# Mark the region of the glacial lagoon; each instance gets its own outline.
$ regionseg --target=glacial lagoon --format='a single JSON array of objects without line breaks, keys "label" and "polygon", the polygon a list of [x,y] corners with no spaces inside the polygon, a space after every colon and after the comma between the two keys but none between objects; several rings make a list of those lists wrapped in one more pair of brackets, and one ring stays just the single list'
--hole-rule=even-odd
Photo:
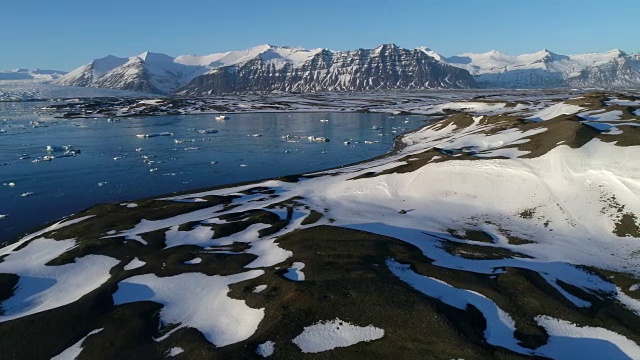
[{"label": "glacial lagoon", "polygon": [[[254,113],[230,114],[228,120],[216,121],[213,114],[124,118],[61,119],[37,111],[48,104],[41,102],[0,102],[0,217],[0,241],[4,241],[29,230],[99,203],[126,201],[193,189],[315,171],[344,165],[372,158],[390,151],[396,136],[424,125],[425,116],[399,116],[371,113]],[[136,135],[158,135],[167,135],[146,137]],[[318,141],[325,137],[329,142]]]}]

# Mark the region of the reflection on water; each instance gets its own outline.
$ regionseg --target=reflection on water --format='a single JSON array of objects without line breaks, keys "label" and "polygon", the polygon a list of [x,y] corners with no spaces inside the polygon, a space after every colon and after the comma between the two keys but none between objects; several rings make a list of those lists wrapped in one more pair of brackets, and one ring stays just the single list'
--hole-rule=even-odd
[{"label": "reflection on water", "polygon": [[[98,203],[122,201],[179,191],[326,169],[374,157],[388,151],[392,145],[394,136],[421,126],[424,117],[391,116],[382,114],[344,113],[269,113],[233,114],[228,121],[215,121],[212,115],[170,116],[140,118],[104,119],[57,119],[34,115],[34,109],[45,105],[41,103],[0,103],[0,154],[0,202],[0,215],[7,215],[0,223],[0,240],[4,240],[35,227]],[[67,145],[81,152],[75,156],[59,157],[49,161],[32,162],[47,155],[46,146],[61,147]],[[174,135],[140,138],[135,135],[169,132]],[[329,142],[309,141],[308,136],[328,138]],[[50,154],[57,156],[64,154],[65,149]]]}]

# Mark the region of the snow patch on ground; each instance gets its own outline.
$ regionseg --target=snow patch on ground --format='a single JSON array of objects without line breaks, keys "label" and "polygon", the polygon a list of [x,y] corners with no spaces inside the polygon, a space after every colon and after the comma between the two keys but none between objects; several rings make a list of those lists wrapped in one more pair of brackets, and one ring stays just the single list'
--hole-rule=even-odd
[{"label": "snow patch on ground", "polygon": [[504,108],[507,104],[500,102],[492,103],[484,102],[462,101],[460,102],[451,102],[430,106],[423,107],[417,112],[424,114],[438,114],[448,110],[464,111],[469,113],[486,115],[493,114]]},{"label": "snow patch on ground", "polygon": [[265,273],[261,270],[254,270],[246,272],[227,276],[210,276],[200,273],[185,273],[169,277],[158,277],[153,274],[148,274],[132,277],[122,281],[118,285],[118,289],[113,296],[115,306],[138,301],[152,301],[164,305],[160,314],[163,324],[177,324],[177,326],[162,337],[157,341],[163,340],[180,328],[189,327],[197,329],[213,344],[220,347],[246,340],[255,332],[264,315],[264,309],[256,309],[248,307],[244,301],[230,298],[226,295],[230,292],[229,285],[252,279]]},{"label": "snow patch on ground", "polygon": [[640,348],[636,343],[621,335],[606,329],[595,327],[584,327],[578,326],[570,322],[546,316],[537,316],[536,321],[546,330],[549,335],[549,342],[538,349],[539,353],[548,357],[558,359],[640,359]]},{"label": "snow patch on ground", "polygon": [[7,273],[19,275],[19,281],[13,295],[1,303],[3,313],[0,317],[0,322],[11,320],[48,310],[72,303],[88,293],[98,288],[110,278],[110,270],[120,262],[116,259],[101,255],[88,255],[77,259],[72,263],[56,266],[50,266],[44,265],[76,246],[75,240],[56,240],[44,238],[39,238],[32,241],[22,249],[11,252],[0,264],[0,273]]},{"label": "snow patch on ground", "polygon": [[255,293],[259,293],[263,291],[267,288],[267,285],[259,285],[255,287],[253,291]]},{"label": "snow patch on ground", "polygon": [[284,277],[293,281],[303,281],[305,280],[305,276],[303,272],[301,270],[304,268],[305,264],[301,262],[294,262],[291,267],[287,269],[287,271],[284,275]]},{"label": "snow patch on ground", "polygon": [[275,348],[275,343],[272,341],[266,341],[265,343],[259,344],[256,353],[261,356],[265,358],[270,356],[273,355]]},{"label": "snow patch on ground", "polygon": [[482,295],[473,291],[460,289],[447,284],[439,280],[418,274],[411,270],[408,265],[398,263],[394,260],[388,260],[387,264],[392,273],[400,279],[419,291],[430,297],[435,298],[449,305],[462,310],[466,309],[468,305],[473,305],[482,313],[486,320],[487,326],[484,334],[488,343],[522,353],[526,353],[528,351],[518,345],[518,340],[514,339],[515,323],[511,317],[497,306],[494,302]]},{"label": "snow patch on ground", "polygon": [[604,122],[615,121],[619,121],[624,112],[617,110],[606,112],[602,112],[602,110],[593,110],[584,112],[578,114],[578,116],[585,120],[592,121],[600,121]]},{"label": "snow patch on ground", "polygon": [[198,257],[195,258],[184,262],[184,264],[191,265],[193,265],[198,264],[202,262],[202,259]]},{"label": "snow patch on ground", "polygon": [[131,270],[139,268],[145,265],[146,263],[146,262],[139,260],[137,257],[132,260],[126,265],[124,266],[124,270]]},{"label": "snow patch on ground", "polygon": [[206,246],[210,244],[214,235],[214,231],[210,227],[199,225],[188,231],[178,231],[179,225],[174,225],[165,234],[165,240],[166,248],[168,248],[185,245],[191,245]]},{"label": "snow patch on ground", "polygon": [[613,98],[605,102],[606,105],[611,105],[630,106],[640,106],[640,100],[624,100],[616,98]]},{"label": "snow patch on ground", "polygon": [[102,331],[105,328],[101,328],[92,331],[76,343],[56,356],[50,359],[53,360],[74,360],[78,358],[82,351],[82,345],[85,340],[89,337]]},{"label": "snow patch on ground", "polygon": [[184,351],[184,349],[180,347],[172,347],[168,352],[168,356],[170,357],[174,357],[178,355],[183,353]]},{"label": "snow patch on ground", "polygon": [[325,321],[321,321],[318,323],[304,328],[302,333],[292,340],[304,353],[317,353],[326,351],[341,347],[347,347],[362,342],[367,342],[379,339],[384,336],[384,330],[371,325],[363,327],[351,324],[336,318],[335,320]]},{"label": "snow patch on ground", "polygon": [[544,109],[525,119],[536,122],[549,120],[562,115],[567,115],[574,114],[583,109],[582,107],[576,105],[566,104],[564,102],[560,102]]}]

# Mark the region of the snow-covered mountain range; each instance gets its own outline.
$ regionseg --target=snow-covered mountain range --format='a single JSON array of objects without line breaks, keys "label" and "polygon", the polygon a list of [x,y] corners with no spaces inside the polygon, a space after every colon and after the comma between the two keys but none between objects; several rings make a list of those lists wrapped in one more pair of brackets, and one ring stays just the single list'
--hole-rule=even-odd
[{"label": "snow-covered mountain range", "polygon": [[172,58],[164,54],[146,53],[128,58],[119,58],[111,56],[96,60],[73,71],[54,82],[59,85],[103,87],[163,93],[177,93],[187,95],[193,95],[261,91],[346,91],[388,89],[434,88],[472,88],[478,86],[468,72],[440,62],[418,49],[409,50],[390,44],[374,48],[343,52],[324,49],[308,49],[263,45],[241,51],[234,51],[203,56],[187,55]]},{"label": "snow-covered mountain range", "polygon": [[495,51],[478,54],[467,53],[447,58],[440,55],[427,48],[420,48],[427,53],[440,61],[469,71],[481,86],[491,88],[536,87],[558,87],[562,86],[581,87],[615,87],[638,86],[640,82],[640,54],[628,54],[618,49],[611,50],[605,53],[591,53],[566,56],[554,53],[546,49],[537,53],[512,56]]},{"label": "snow-covered mountain range", "polygon": [[467,53],[447,58],[428,48],[404,49],[391,43],[374,48],[343,51],[262,45],[245,50],[211,54],[202,56],[188,55],[173,57],[163,54],[147,52],[127,58],[107,56],[80,67],[53,82],[58,85],[87,86],[183,95],[204,95],[247,92],[296,91],[304,92],[325,91],[349,91],[389,89],[452,88],[539,88],[562,87],[635,87],[640,85],[640,54],[629,54],[617,49],[604,53],[593,53],[565,56],[545,50],[531,54],[513,56],[494,51],[479,54]]},{"label": "snow-covered mountain range", "polygon": [[63,71],[53,70],[31,69],[13,69],[15,70],[0,71],[0,80],[38,80],[47,81],[54,80],[66,74],[67,73]]}]

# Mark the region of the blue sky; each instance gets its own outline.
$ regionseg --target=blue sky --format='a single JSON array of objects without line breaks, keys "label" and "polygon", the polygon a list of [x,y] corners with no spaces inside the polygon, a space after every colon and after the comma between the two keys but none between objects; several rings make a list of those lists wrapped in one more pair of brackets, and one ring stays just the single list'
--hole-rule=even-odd
[{"label": "blue sky", "polygon": [[331,0],[317,1],[295,0],[227,1],[181,0],[177,1],[115,0],[96,2],[89,0],[4,0],[0,14],[0,69],[25,68],[44,68],[69,70],[109,54],[125,57],[147,51],[162,52],[174,56],[185,54],[203,54],[243,49],[265,43],[313,48],[322,47],[337,50],[374,47],[383,43],[394,43],[403,47],[427,46],[447,56],[468,52],[483,52],[495,49],[510,54],[531,53],[545,48],[563,54],[602,51],[619,48],[628,52],[640,52],[640,0],[579,1],[569,0],[442,0],[438,1],[426,0]]}]

